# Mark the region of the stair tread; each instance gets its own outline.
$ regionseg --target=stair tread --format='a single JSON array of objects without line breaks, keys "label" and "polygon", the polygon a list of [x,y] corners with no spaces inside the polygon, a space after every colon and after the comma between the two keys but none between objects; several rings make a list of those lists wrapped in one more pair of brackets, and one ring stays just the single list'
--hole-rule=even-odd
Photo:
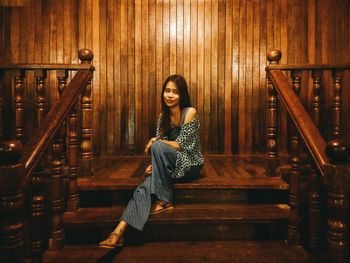
[{"label": "stair tread", "polygon": [[135,246],[126,246],[114,253],[106,249],[102,249],[95,245],[83,245],[67,246],[61,251],[46,251],[44,255],[44,262],[49,263],[59,262],[64,263],[97,262],[116,262],[120,263],[127,262],[198,262],[237,262],[254,263],[252,262],[269,263],[283,262],[287,263],[298,262],[302,263],[307,261],[308,256],[306,251],[300,246],[289,246],[283,241],[189,241],[175,242],[150,242]]},{"label": "stair tread", "polygon": [[[199,224],[205,223],[242,222],[266,223],[280,220],[287,220],[289,217],[290,209],[289,205],[281,204],[201,204],[180,204],[175,205],[175,209],[166,211],[155,215],[151,215],[147,224],[190,224],[188,223]],[[117,218],[119,218],[125,206],[114,206],[112,207],[103,207],[81,208],[75,213],[67,212],[64,215],[65,224],[106,224],[115,223]]]},{"label": "stair tread", "polygon": [[[288,184],[279,177],[237,177],[233,178],[206,177],[187,183],[174,183],[174,189],[266,189],[285,190],[289,188]],[[143,177],[138,177],[134,178],[78,178],[78,188],[80,191],[85,190],[126,190],[135,188],[146,179]]]}]

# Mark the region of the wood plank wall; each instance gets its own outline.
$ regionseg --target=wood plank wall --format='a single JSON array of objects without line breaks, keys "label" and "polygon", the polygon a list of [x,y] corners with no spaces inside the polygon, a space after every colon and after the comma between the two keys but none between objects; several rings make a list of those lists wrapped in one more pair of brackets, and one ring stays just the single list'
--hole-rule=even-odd
[{"label": "wood plank wall", "polygon": [[[350,62],[349,41],[350,3],[346,0],[149,0],[28,0],[16,2],[23,3],[23,7],[0,7],[1,24],[0,63],[77,63],[77,50],[84,47],[92,49],[95,55],[94,62],[96,69],[93,85],[94,113],[94,148],[96,154],[111,154],[142,150],[148,138],[154,134],[156,118],[160,110],[159,100],[162,82],[169,74],[178,73],[184,75],[189,84],[192,101],[200,114],[202,145],[206,153],[243,153],[262,152],[265,148],[265,71],[267,50],[278,48],[283,52],[282,63],[335,63]],[[344,111],[350,111],[350,90],[344,88]],[[285,139],[287,132],[286,120],[282,120],[283,149],[288,146]],[[52,90],[46,94],[51,102],[57,98],[57,92]],[[27,92],[29,107],[34,110],[34,101],[28,98],[34,94],[33,90]],[[55,85],[54,75],[48,79],[51,90]],[[27,120],[29,127],[33,116],[29,114]],[[350,123],[348,119],[344,125],[349,131]]]}]

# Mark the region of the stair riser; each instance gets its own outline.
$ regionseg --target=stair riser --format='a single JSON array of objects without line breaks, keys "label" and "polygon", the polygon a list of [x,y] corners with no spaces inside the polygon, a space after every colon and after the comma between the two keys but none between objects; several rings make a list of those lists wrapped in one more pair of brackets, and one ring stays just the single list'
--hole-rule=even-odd
[{"label": "stair riser", "polygon": [[[287,223],[284,221],[279,222],[269,223],[229,223],[207,224],[163,225],[147,225],[143,231],[141,232],[129,228],[125,235],[125,243],[138,243],[154,241],[176,241],[185,240],[189,241],[208,240],[264,240],[268,239],[270,240],[285,239],[285,231]],[[69,225],[65,227],[66,237],[67,244],[96,244],[107,237],[107,236],[116,225],[109,223],[101,225],[91,224]]]},{"label": "stair riser", "polygon": [[[287,191],[247,189],[174,189],[174,204],[199,203],[209,203],[207,204],[218,203],[224,204],[231,203],[231,204],[238,203],[248,203],[252,204],[273,203],[287,202],[288,195]],[[132,196],[134,190],[99,190],[95,191],[84,191],[80,192],[80,203],[81,207],[106,207],[114,205],[126,205]]]}]

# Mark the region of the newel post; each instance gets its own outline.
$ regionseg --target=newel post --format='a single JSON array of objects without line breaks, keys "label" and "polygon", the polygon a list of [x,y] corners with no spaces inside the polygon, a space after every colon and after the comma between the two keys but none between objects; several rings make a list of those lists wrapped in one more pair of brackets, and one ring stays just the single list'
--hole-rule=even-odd
[{"label": "newel post", "polygon": [[[81,116],[80,129],[81,136],[80,151],[79,167],[81,176],[92,176],[92,159],[93,155],[92,150],[92,98],[92,89],[91,78],[89,82],[86,86],[81,96],[80,105],[80,112]],[[85,49],[80,49],[79,52],[79,58],[82,64],[91,64],[94,56],[91,50]]]},{"label": "newel post", "polygon": [[24,252],[24,199],[22,191],[19,187],[19,183],[24,173],[24,164],[17,164],[15,165],[5,165],[0,167],[0,173],[3,179],[3,184],[1,189],[0,200],[0,254],[1,262],[8,263],[19,263],[23,262],[25,253]]},{"label": "newel post", "polygon": [[[266,83],[267,91],[267,100],[266,119],[267,151],[267,163],[266,174],[269,176],[276,176],[277,174],[276,170],[280,163],[279,155],[278,138],[278,116],[279,114],[277,93],[273,86],[270,77],[270,73],[267,69],[267,85]],[[278,64],[281,59],[282,55],[281,51],[277,50],[272,50],[267,53],[267,58],[270,65]]]},{"label": "newel post", "polygon": [[326,152],[331,161],[332,165],[327,171],[325,179],[325,183],[327,191],[327,246],[328,258],[327,262],[336,263],[342,263],[349,262],[349,200],[350,178],[349,165],[344,165],[346,164],[350,154],[350,146],[339,140],[334,140],[327,143]]}]

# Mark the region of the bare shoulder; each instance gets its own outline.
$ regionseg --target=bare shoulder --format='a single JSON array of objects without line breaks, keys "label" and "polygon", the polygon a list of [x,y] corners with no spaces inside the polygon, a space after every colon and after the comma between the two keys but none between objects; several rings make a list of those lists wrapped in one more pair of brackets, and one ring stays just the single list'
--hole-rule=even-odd
[{"label": "bare shoulder", "polygon": [[187,112],[186,116],[185,117],[184,123],[186,123],[190,122],[197,117],[197,112],[195,108],[191,107],[190,107]]}]

